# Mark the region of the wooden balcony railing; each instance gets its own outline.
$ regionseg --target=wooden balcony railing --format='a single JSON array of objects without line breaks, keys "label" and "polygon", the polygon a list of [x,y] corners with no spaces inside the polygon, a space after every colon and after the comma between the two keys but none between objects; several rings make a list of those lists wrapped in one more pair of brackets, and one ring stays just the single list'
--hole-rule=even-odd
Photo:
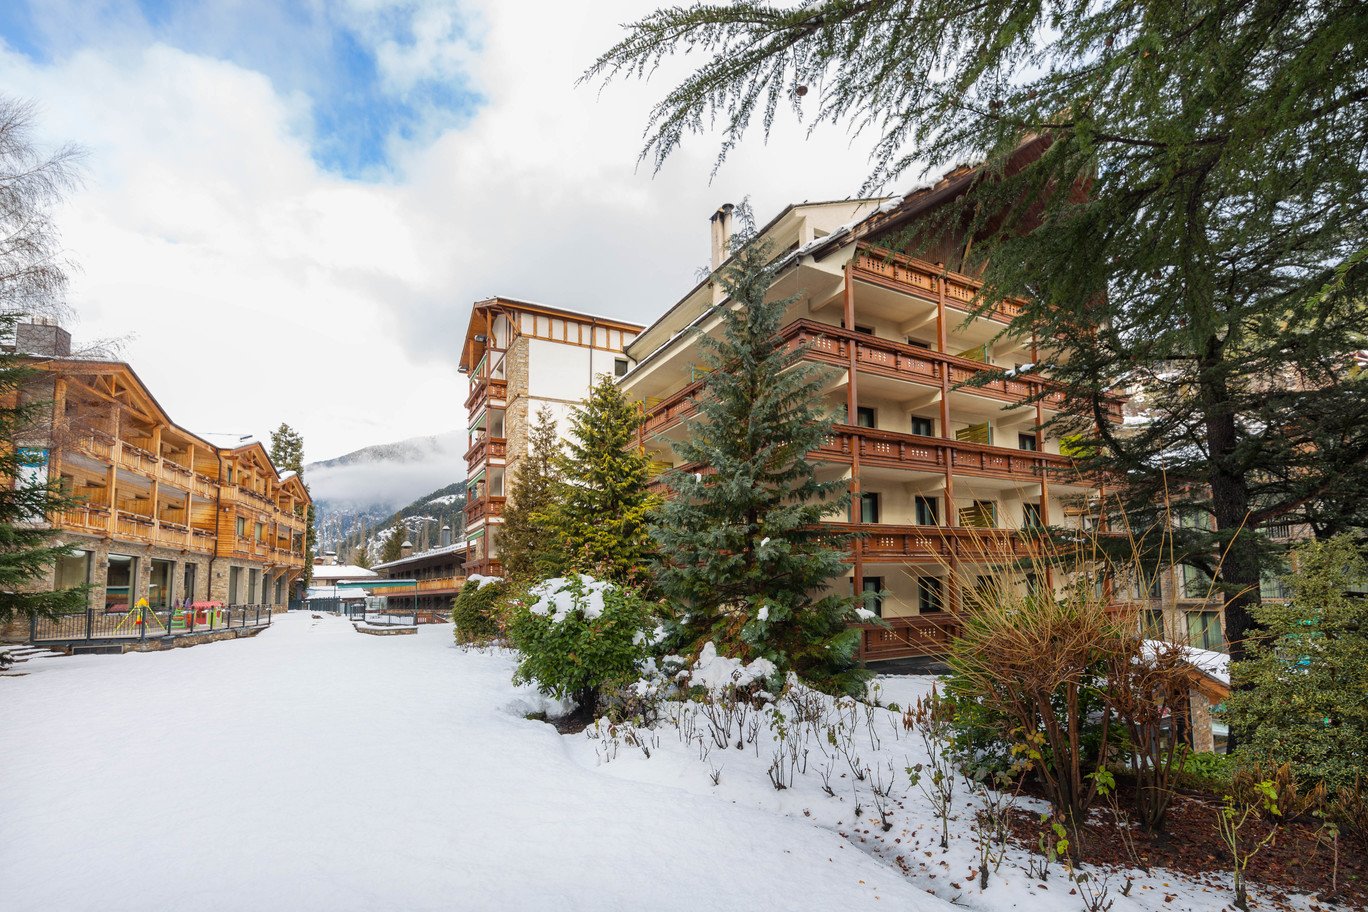
[{"label": "wooden balcony railing", "polygon": [[376,590],[379,594],[392,595],[416,594],[421,592],[452,591],[460,590],[465,581],[465,576],[447,576],[416,580],[414,584],[402,586],[388,586]]},{"label": "wooden balcony railing", "polygon": [[858,451],[861,465],[879,466],[943,472],[949,466],[955,474],[978,475],[1024,481],[1038,480],[1045,472],[1067,473],[1073,465],[1068,457],[1042,452],[1021,450],[837,424],[831,437],[811,455],[818,460],[850,463],[854,452]]},{"label": "wooden balcony railing", "polygon": [[507,391],[507,380],[486,378],[472,383],[472,387],[465,404],[467,411],[472,412],[476,411],[482,403],[489,400],[502,401],[506,399]]},{"label": "wooden balcony railing", "polygon": [[858,546],[865,560],[955,559],[968,562],[1005,560],[1030,557],[1040,550],[1030,537],[1017,530],[969,528],[963,527],[853,523],[832,525],[842,530],[862,533]]},{"label": "wooden balcony railing", "polygon": [[[856,277],[894,290],[917,295],[931,301],[937,301],[943,288],[947,305],[967,313],[974,309],[973,302],[981,287],[981,283],[967,276],[945,271],[932,264],[878,247],[858,245],[853,262],[853,269]],[[1022,312],[1022,302],[1015,300],[1000,300],[985,315],[997,322],[1008,323]]]},{"label": "wooden balcony railing", "polygon": [[506,458],[506,439],[501,437],[479,437],[472,444],[466,453],[467,464],[472,469],[488,459],[501,459]]},{"label": "wooden balcony railing", "polygon": [[148,477],[156,477],[160,460],[151,452],[124,441],[118,448],[118,463],[120,467]]},{"label": "wooden balcony railing", "polygon": [[962,631],[962,624],[952,613],[938,613],[885,619],[882,626],[862,625],[859,657],[865,661],[918,656],[935,656],[948,654],[951,641]]},{"label": "wooden balcony railing", "polygon": [[101,534],[107,533],[110,527],[111,515],[107,505],[90,504],[63,510],[57,517],[57,522],[60,526],[77,531]]},{"label": "wooden balcony railing", "polygon": [[477,524],[483,520],[493,517],[499,517],[503,514],[507,498],[503,496],[486,496],[468,503],[465,508],[465,521],[468,526]]}]

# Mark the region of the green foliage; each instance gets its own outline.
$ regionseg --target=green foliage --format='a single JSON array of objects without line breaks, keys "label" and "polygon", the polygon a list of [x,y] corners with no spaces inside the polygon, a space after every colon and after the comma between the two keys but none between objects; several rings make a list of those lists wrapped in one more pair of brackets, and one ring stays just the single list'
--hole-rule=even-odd
[{"label": "green foliage", "polygon": [[524,580],[554,576],[564,571],[566,562],[556,540],[549,534],[547,516],[555,509],[560,447],[554,416],[544,405],[538,412],[529,432],[529,452],[520,458],[509,488],[498,544],[499,557],[505,572],[511,579]]},{"label": "green foliage", "polygon": [[1226,705],[1226,715],[1247,734],[1239,752],[1248,758],[1290,761],[1302,780],[1322,781],[1332,789],[1352,783],[1368,764],[1368,612],[1368,599],[1349,592],[1351,586],[1368,578],[1368,562],[1358,544],[1348,534],[1321,541],[1307,541],[1293,552],[1297,570],[1284,577],[1292,596],[1286,604],[1265,604],[1255,612],[1264,632],[1249,648],[1249,659],[1233,664],[1232,675],[1237,687]]},{"label": "green foliage", "polygon": [[821,404],[828,370],[803,360],[803,351],[778,346],[775,336],[790,300],[765,299],[776,275],[764,246],[752,245],[740,251],[720,279],[730,299],[715,311],[721,323],[720,339],[701,333],[698,338],[709,372],[698,397],[699,413],[688,439],[674,446],[684,466],[709,467],[707,474],[690,468],[670,472],[664,479],[673,493],[658,512],[652,532],[660,548],[658,583],[676,615],[676,638],[693,650],[711,639],[721,653],[747,661],[761,657],[825,690],[861,693],[864,676],[855,658],[858,640],[852,596],[819,593],[847,575],[848,539],[817,525],[849,505],[846,481],[820,481],[806,455],[824,442],[834,418]]},{"label": "green foliage", "polygon": [[[546,693],[561,699],[573,698],[586,716],[593,714],[601,687],[629,681],[637,676],[639,663],[647,656],[646,632],[653,624],[648,604],[632,590],[578,576],[546,580],[530,589],[528,596],[512,606],[508,633],[520,656],[514,683],[533,682]],[[557,600],[568,601],[567,610],[557,610]]]},{"label": "green foliage", "polygon": [[601,375],[582,404],[571,411],[570,435],[557,461],[559,480],[552,508],[543,513],[570,570],[586,572],[622,585],[640,585],[647,580],[647,560],[653,549],[646,521],[657,500],[646,488],[651,476],[650,461],[638,443],[638,432],[644,418],[640,408],[628,399],[609,375]]},{"label": "green foliage", "polygon": [[508,590],[508,584],[500,582],[480,584],[480,581],[468,581],[454,599],[451,616],[454,626],[454,637],[458,643],[479,645],[488,643],[498,638],[502,632],[502,605]]},{"label": "green foliage", "polygon": [[[757,118],[766,132],[783,109],[874,137],[873,188],[914,167],[983,162],[984,180],[966,182],[962,197],[919,218],[913,249],[951,234],[972,239],[946,266],[983,276],[981,306],[1011,294],[1027,302],[1008,330],[1017,340],[1057,339],[1050,375],[1069,393],[1068,406],[1052,423],[1055,435],[1077,434],[1085,470],[1121,475],[1133,526],[1143,528],[1172,491],[1213,517],[1213,530],[1189,530],[1179,548],[1219,573],[1233,655],[1239,658],[1268,545],[1259,536],[1237,533],[1270,522],[1307,522],[1321,535],[1368,525],[1368,376],[1351,371],[1347,353],[1364,347],[1368,270],[1362,215],[1368,207],[1368,110],[1363,86],[1368,54],[1358,0],[1320,2],[1042,3],[1032,0],[827,0],[819,3],[742,0],[666,7],[628,26],[624,38],[595,61],[585,78],[649,78],[666,59],[687,54],[694,68],[652,111],[645,155],[659,167],[687,135],[722,129],[724,157]],[[1120,435],[1102,416],[1114,384],[1144,387],[1150,420]]]},{"label": "green foliage", "polygon": [[[302,436],[286,423],[282,422],[278,428],[271,432],[271,439],[269,451],[272,463],[279,472],[294,471],[303,480],[304,453]],[[315,508],[311,502],[307,507],[305,517],[306,523],[304,569],[301,578],[303,586],[307,587],[311,581],[313,561],[316,550]],[[360,567],[369,565],[357,563]],[[306,492],[309,487],[305,484]]]},{"label": "green foliage", "polygon": [[387,563],[400,559],[403,555],[402,546],[406,540],[408,533],[404,524],[398,522],[393,528],[383,544],[381,554],[381,563]]},{"label": "green foliage", "polygon": [[1236,769],[1235,757],[1209,752],[1189,753],[1184,758],[1180,777],[1186,786],[1216,794],[1223,794],[1230,790]]}]

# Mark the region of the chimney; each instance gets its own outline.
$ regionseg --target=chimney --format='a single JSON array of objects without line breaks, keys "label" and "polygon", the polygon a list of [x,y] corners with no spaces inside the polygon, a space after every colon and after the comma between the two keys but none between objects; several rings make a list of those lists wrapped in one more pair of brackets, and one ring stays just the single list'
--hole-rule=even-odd
[{"label": "chimney", "polygon": [[412,554],[414,546],[411,542],[406,539],[401,546],[401,556],[406,558]]},{"label": "chimney", "polygon": [[716,271],[729,256],[729,248],[732,232],[732,214],[735,207],[729,203],[721,206],[711,217],[711,269]]},{"label": "chimney", "polygon": [[450,525],[443,525],[440,531],[440,546],[445,548],[450,546],[452,543],[452,531]]},{"label": "chimney", "polygon": [[66,330],[54,324],[31,322],[18,324],[15,329],[15,347],[17,352],[27,354],[50,357],[65,357],[71,355],[71,336]]}]

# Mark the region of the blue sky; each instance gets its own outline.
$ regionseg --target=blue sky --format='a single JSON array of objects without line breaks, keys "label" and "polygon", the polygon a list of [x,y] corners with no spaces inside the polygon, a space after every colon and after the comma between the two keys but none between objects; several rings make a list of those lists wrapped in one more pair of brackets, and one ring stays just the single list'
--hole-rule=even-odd
[{"label": "blue sky", "polygon": [[164,0],[8,0],[0,5],[0,37],[11,48],[39,64],[52,64],[85,48],[129,48],[158,43],[201,56],[228,61],[268,77],[278,93],[305,98],[310,114],[310,147],[314,160],[329,171],[354,178],[376,177],[388,169],[392,141],[421,141],[462,124],[476,112],[483,101],[458,67],[436,65],[398,81],[384,74],[378,57],[383,47],[400,56],[414,51],[422,39],[417,33],[420,20],[430,27],[435,17],[423,13],[443,12],[439,41],[478,52],[477,17],[466,15],[455,0],[426,3],[408,0],[390,3],[248,0],[213,2],[171,2]]}]

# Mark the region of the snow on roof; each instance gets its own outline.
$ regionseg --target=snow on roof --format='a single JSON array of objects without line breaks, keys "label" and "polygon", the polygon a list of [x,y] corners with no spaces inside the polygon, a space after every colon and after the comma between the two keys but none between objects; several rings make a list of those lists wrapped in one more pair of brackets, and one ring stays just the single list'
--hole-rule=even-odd
[{"label": "snow on roof", "polygon": [[315,565],[312,569],[312,578],[319,580],[334,580],[366,578],[374,577],[378,575],[374,570],[354,565]]},{"label": "snow on roof", "polygon": [[336,599],[344,599],[351,600],[365,598],[371,595],[370,591],[359,588],[348,588],[342,589],[335,586],[323,586],[319,587],[311,587],[306,591],[305,600]]},{"label": "snow on roof", "polygon": [[279,475],[279,481],[282,483],[292,478],[296,477],[297,473],[293,470],[287,470]]},{"label": "snow on roof", "polygon": [[463,540],[450,545],[434,548],[407,556],[396,560],[374,565],[373,570],[388,569],[416,562],[423,559],[441,556],[448,554],[464,554],[469,544]]},{"label": "snow on roof", "polygon": [[1147,640],[1144,645],[1148,653],[1152,655],[1162,650],[1177,649],[1192,666],[1214,680],[1228,687],[1230,683],[1230,656],[1227,654],[1184,645],[1152,640]]},{"label": "snow on roof", "polygon": [[250,434],[210,433],[199,433],[198,436],[217,447],[224,449],[235,449],[261,442],[254,435]]}]

